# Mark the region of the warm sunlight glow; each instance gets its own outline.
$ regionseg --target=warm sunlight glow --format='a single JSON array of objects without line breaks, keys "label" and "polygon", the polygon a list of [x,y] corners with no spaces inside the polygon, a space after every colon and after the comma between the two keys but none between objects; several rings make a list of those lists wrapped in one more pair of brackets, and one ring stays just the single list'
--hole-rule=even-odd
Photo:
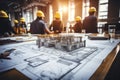
[{"label": "warm sunlight glow", "polygon": [[62,9],[64,13],[65,12],[67,11],[67,7],[65,6],[64,5]]},{"label": "warm sunlight glow", "polygon": [[70,1],[69,4],[68,17],[68,21],[74,21],[75,13],[75,5],[73,1]]},{"label": "warm sunlight glow", "polygon": [[58,11],[60,12],[61,18],[62,20],[63,14],[63,9],[60,7]]},{"label": "warm sunlight glow", "polygon": [[83,19],[90,14],[88,14],[89,7],[90,5],[89,0],[84,0],[83,3],[83,7],[82,11],[83,9],[82,15],[83,13],[82,17]]},{"label": "warm sunlight glow", "polygon": [[49,7],[49,16],[50,16],[49,20],[49,24],[52,23],[53,19],[53,10],[51,4]]}]

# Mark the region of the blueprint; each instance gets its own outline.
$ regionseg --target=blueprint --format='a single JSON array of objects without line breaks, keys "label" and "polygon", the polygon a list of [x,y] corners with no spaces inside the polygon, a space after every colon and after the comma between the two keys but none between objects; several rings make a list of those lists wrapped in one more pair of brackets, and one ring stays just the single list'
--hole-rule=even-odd
[{"label": "blueprint", "polygon": [[[84,66],[88,63],[92,61],[92,63],[101,63],[103,58],[109,54],[110,52],[119,41],[115,43],[109,43],[109,41],[100,42],[100,43],[93,41],[87,41],[87,43],[91,43],[85,47],[78,48],[74,50],[70,51],[66,51],[59,49],[54,48],[56,47],[50,46],[52,47],[44,46],[38,47],[38,44],[37,46],[36,41],[31,41],[29,42],[24,42],[15,44],[1,45],[0,48],[0,54],[5,52],[6,51],[11,51],[10,57],[12,59],[0,59],[0,72],[3,72],[14,68],[31,79],[34,80],[64,80],[68,79],[70,80],[70,78],[74,80],[74,74],[75,75],[77,75],[77,72],[82,69],[84,72]],[[79,76],[75,76],[75,77],[79,77],[81,79],[83,78],[78,74]],[[97,60],[93,61],[94,57]],[[87,78],[88,78],[91,76],[89,75]],[[93,45],[90,44],[94,43]],[[102,55],[99,54],[101,53]],[[92,65],[91,63],[90,66]],[[12,51],[10,50],[14,50]],[[83,75],[82,73],[81,75]],[[100,44],[101,43],[103,44]],[[107,45],[104,45],[105,44]],[[113,46],[110,46],[111,45]]]},{"label": "blueprint", "polygon": [[[71,52],[67,52],[62,50],[56,49],[53,47],[47,47],[43,46],[39,48],[38,47],[35,43],[36,42],[33,42],[28,44],[14,45],[10,45],[6,47],[7,46],[1,46],[0,48],[1,50],[2,48],[1,53],[7,50],[12,49],[16,49],[10,54],[11,60],[7,60],[1,59],[0,66],[0,70],[1,72],[7,70],[8,70],[15,67],[22,73],[26,75],[32,79],[41,80],[52,80],[61,79],[66,75],[69,73],[78,66],[81,65],[81,61],[99,49],[96,47],[85,47],[78,49],[75,50]],[[34,77],[32,77],[28,74],[34,75]],[[21,64],[22,66],[22,67],[20,66]]]}]

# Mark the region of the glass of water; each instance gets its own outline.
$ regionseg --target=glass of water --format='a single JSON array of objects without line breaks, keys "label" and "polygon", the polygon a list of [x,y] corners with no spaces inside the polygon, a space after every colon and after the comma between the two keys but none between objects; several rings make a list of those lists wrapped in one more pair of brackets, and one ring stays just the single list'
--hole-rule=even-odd
[{"label": "glass of water", "polygon": [[84,30],[83,28],[81,32],[85,34],[86,32],[85,28]]},{"label": "glass of water", "polygon": [[103,33],[103,28],[101,24],[98,28],[98,33],[101,34]]},{"label": "glass of water", "polygon": [[83,35],[83,40],[86,40],[86,30],[84,29],[83,28],[81,32]]},{"label": "glass of water", "polygon": [[109,25],[108,27],[108,31],[110,38],[110,42],[113,43],[114,42],[115,34],[115,29],[116,25]]}]

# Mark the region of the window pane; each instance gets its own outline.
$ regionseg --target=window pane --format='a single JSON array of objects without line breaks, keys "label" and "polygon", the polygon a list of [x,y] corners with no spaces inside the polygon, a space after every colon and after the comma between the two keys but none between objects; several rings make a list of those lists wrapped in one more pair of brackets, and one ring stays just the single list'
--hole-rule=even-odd
[{"label": "window pane", "polygon": [[82,8],[83,12],[82,14],[83,14],[82,16],[83,20],[86,16],[90,15],[88,13],[90,3],[89,0],[83,0],[83,10]]},{"label": "window pane", "polygon": [[106,5],[100,5],[99,7],[99,11],[108,11],[108,4],[104,4]]},{"label": "window pane", "polygon": [[98,19],[107,19],[108,11],[108,0],[99,0],[99,8],[98,15]]},{"label": "window pane", "polygon": [[69,1],[69,7],[68,20],[70,21],[74,21],[75,13],[75,6],[74,1]]},{"label": "window pane", "polygon": [[108,0],[99,0],[99,3],[108,3]]}]

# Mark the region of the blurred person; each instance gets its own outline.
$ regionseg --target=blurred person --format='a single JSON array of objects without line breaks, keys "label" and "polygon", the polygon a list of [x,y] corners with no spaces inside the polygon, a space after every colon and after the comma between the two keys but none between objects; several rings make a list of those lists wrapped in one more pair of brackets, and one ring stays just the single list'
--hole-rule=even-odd
[{"label": "blurred person", "polygon": [[86,33],[97,33],[97,17],[95,16],[96,8],[94,7],[90,7],[89,10],[89,16],[85,17],[85,19],[83,21],[83,27],[86,31]]},{"label": "blurred person", "polygon": [[80,15],[79,17],[78,15],[75,19],[76,22],[73,28],[75,33],[81,33],[82,29],[82,24]]},{"label": "blurred person", "polygon": [[23,18],[22,16],[20,19],[20,33],[27,33],[27,26],[25,20],[24,16]]},{"label": "blurred person", "polygon": [[52,22],[50,26],[49,25],[49,29],[55,33],[61,33],[63,30],[63,23],[60,19],[60,17],[61,17],[59,12],[57,11],[55,14],[54,18],[55,18]]},{"label": "blurred person", "polygon": [[69,30],[68,32],[70,33],[73,33],[74,31],[73,27],[70,23]]},{"label": "blurred person", "polygon": [[13,28],[10,21],[8,16],[6,12],[2,10],[0,10],[0,36],[9,36],[13,34],[17,34],[16,33]]},{"label": "blurred person", "polygon": [[48,28],[43,19],[45,17],[44,13],[40,10],[38,10],[36,14],[37,17],[36,20],[33,21],[30,26],[30,33],[33,34],[39,34],[52,33]]},{"label": "blurred person", "polygon": [[19,24],[18,20],[14,20],[14,29],[18,35],[20,32],[19,28]]}]

